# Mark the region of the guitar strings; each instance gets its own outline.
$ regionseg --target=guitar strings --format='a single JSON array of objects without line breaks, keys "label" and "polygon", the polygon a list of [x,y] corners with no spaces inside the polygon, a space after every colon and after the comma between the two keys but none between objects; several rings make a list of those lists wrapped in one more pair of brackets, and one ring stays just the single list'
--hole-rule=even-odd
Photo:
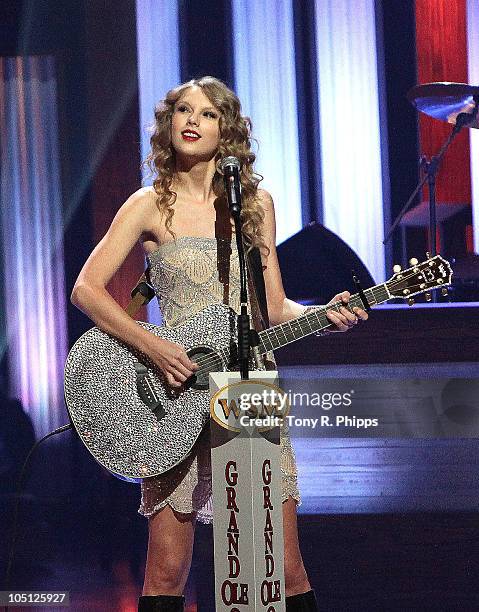
[{"label": "guitar strings", "polygon": [[[212,355],[208,355],[195,362],[200,366],[200,369],[206,366],[213,365],[217,360],[217,354]],[[399,281],[390,281],[390,287],[394,292],[394,287],[402,284],[417,273],[416,272],[412,272]],[[325,304],[322,308],[318,308],[316,312],[316,316],[324,312],[329,309],[335,309],[335,307],[334,306],[328,307]],[[356,301],[359,303],[360,298],[358,294],[351,296],[351,301]],[[222,354],[226,360],[227,355],[224,355],[224,348],[220,352],[220,358]],[[320,328],[323,329],[332,325],[333,324],[329,323]],[[264,331],[272,331],[277,326],[274,326]],[[309,315],[302,315],[295,320],[297,320]],[[337,304],[336,309],[338,309],[342,306]],[[312,330],[310,333],[315,333]],[[299,323],[300,327],[301,329],[301,323]],[[281,332],[284,336],[284,332]],[[370,288],[371,290],[375,288]],[[321,330],[314,330],[317,331]]]},{"label": "guitar strings", "polygon": [[[197,370],[195,374],[201,374],[203,369],[212,365],[217,362],[219,357],[222,362],[226,361],[227,355],[224,349],[220,349],[218,352],[204,356],[196,361],[197,365],[201,367]],[[390,283],[389,288],[394,292],[394,288],[401,285],[410,278],[417,274],[417,272],[413,272],[405,276],[400,280],[392,280],[388,282]],[[317,309],[315,314],[319,317],[319,314],[331,309],[340,309],[341,304],[334,306],[329,306],[325,305]],[[327,325],[323,325],[320,329],[309,332],[308,335],[326,328],[332,325],[332,322]],[[360,300],[359,294],[354,294],[349,301],[356,301]],[[299,320],[310,315],[302,315],[294,320]],[[274,326],[265,331],[273,333],[272,330],[278,326]],[[429,289],[438,288],[440,287],[429,287]],[[302,332],[301,323],[298,323]],[[286,337],[285,332],[281,333]],[[368,289],[372,290],[376,287]],[[385,284],[388,285],[387,281]],[[375,287],[381,286],[379,285]]]},{"label": "guitar strings", "polygon": [[[217,360],[217,356],[206,356],[200,359],[196,362],[200,367],[212,365]],[[402,284],[417,273],[413,272],[405,277],[399,281],[390,281],[390,287],[394,292],[394,287]],[[319,316],[319,314],[324,312],[329,309],[335,309],[333,306],[328,308],[326,305],[321,308],[318,308],[316,312],[316,316]],[[360,298],[358,294],[354,294],[356,295],[351,296],[351,301],[356,301],[359,303]],[[330,322],[328,325],[324,325],[321,329],[324,329],[332,325]],[[308,315],[302,315],[295,320],[301,319]],[[274,330],[274,326],[264,331],[270,331]],[[301,323],[298,323],[302,332]],[[341,308],[339,304],[336,308],[337,309]],[[220,352],[224,354],[224,349]],[[314,331],[309,332],[314,334]],[[371,291],[374,288],[370,288]],[[284,332],[280,332],[284,334],[285,336]]]}]

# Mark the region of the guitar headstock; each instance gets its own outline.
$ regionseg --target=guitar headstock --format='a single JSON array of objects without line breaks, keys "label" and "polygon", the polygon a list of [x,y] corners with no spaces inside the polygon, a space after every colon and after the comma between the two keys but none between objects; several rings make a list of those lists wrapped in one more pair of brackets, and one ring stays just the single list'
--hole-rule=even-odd
[{"label": "guitar headstock", "polygon": [[453,271],[449,262],[439,255],[437,255],[404,270],[396,272],[386,283],[388,289],[392,297],[397,298],[408,299],[416,295],[435,289],[446,287],[451,283]]}]

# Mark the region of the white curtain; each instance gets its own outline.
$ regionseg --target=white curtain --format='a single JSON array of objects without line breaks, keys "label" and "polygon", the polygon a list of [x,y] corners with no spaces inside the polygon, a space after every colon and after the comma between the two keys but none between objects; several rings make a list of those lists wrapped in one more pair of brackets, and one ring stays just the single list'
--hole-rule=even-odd
[{"label": "white curtain", "polygon": [[323,192],[322,196],[324,224],[343,239],[361,258],[377,282],[384,280],[383,207],[376,35],[374,0],[315,0],[318,81]]},{"label": "white curtain", "polygon": [[5,310],[11,388],[10,393],[21,400],[26,411],[32,419],[38,437],[67,421],[63,398],[63,368],[67,353],[66,304],[63,259],[63,229],[58,137],[55,65],[52,56],[26,56],[0,59],[0,117],[1,167],[0,206],[6,301]]},{"label": "white curtain", "polygon": [[[147,156],[150,149],[150,133],[148,129],[154,122],[154,107],[165,95],[168,90],[180,83],[179,29],[178,24],[178,7],[177,0],[137,0],[136,5],[137,41],[140,117],[141,156],[143,161]],[[159,324],[161,320],[156,299],[150,302],[148,306],[148,321]],[[151,185],[152,179],[147,178],[148,171],[143,170],[144,185]]]},{"label": "white curtain", "polygon": [[253,135],[259,142],[256,170],[265,177],[260,185],[271,193],[275,202],[277,227],[277,243],[281,242],[302,228],[296,89],[293,12],[291,0],[232,0],[233,14],[235,89],[242,103],[243,113],[249,116],[253,123]]}]

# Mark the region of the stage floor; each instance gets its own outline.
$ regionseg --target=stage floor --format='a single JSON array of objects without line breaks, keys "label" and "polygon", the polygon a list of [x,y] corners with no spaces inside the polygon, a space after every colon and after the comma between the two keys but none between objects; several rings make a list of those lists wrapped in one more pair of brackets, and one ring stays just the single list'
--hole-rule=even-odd
[{"label": "stage floor", "polygon": [[[321,611],[335,611],[478,610],[479,533],[478,494],[479,443],[477,439],[447,440],[350,438],[306,439],[292,438],[297,454],[303,503],[299,510],[300,543],[311,582],[317,592]],[[69,433],[59,442],[52,440],[38,451],[21,510],[21,534],[12,587],[24,590],[70,590],[73,612],[135,612],[144,570],[147,536],[147,521],[138,515],[139,487],[109,477]],[[394,379],[415,378],[422,380],[445,377],[474,378],[478,376],[478,363],[465,362],[442,363],[282,366],[280,375],[294,379]],[[192,570],[187,588],[187,611],[213,612],[213,548],[211,527],[198,524]],[[11,528],[12,498],[0,495],[0,571],[4,572]]]},{"label": "stage floor", "polygon": [[[456,422],[447,430],[444,426],[444,403],[456,400],[464,415],[464,400],[456,397],[456,389],[479,384],[479,363],[417,363],[415,364],[299,366],[280,367],[280,385],[286,392],[322,389],[332,391],[356,389],[356,401],[361,400],[372,416],[391,414],[406,421],[412,415],[418,422],[401,424],[403,433],[384,437],[352,428],[342,437],[323,428],[291,428],[291,437],[296,454],[302,502],[298,512],[310,514],[374,513],[428,511],[473,511],[479,507],[479,484],[476,476],[479,470],[479,435],[473,433],[470,425],[460,427]],[[298,417],[319,417],[326,414],[333,417],[338,411],[350,415],[355,413],[354,404],[347,410],[334,408],[326,411],[310,406],[293,406],[292,413]],[[468,407],[475,424],[475,432],[479,431],[479,395],[470,390],[468,399],[474,403]],[[401,390],[406,381],[409,387],[401,399]],[[424,423],[427,418],[436,420],[435,426]],[[440,393],[442,388],[449,389],[445,399]],[[431,392],[436,386],[439,391],[438,398]],[[365,391],[357,388],[369,381]]]},{"label": "stage floor", "polygon": [[[479,515],[475,513],[395,513],[375,515],[301,515],[298,521],[301,549],[311,584],[316,591],[321,612],[378,612],[471,611],[479,609],[477,578],[479,570]],[[110,556],[105,558],[99,540],[105,537],[99,532],[95,538],[84,538],[85,525],[79,524],[76,533],[60,548],[52,541],[46,550],[41,547],[42,538],[31,541],[31,556],[18,571],[17,586],[24,589],[70,590],[71,612],[136,612],[144,563],[143,557],[137,566],[133,548],[120,554],[114,543],[110,543]],[[214,612],[213,544],[211,527],[199,525],[197,529],[192,568],[186,591],[187,612]],[[146,533],[144,538],[137,539],[133,546],[143,551],[146,544]],[[53,608],[35,608],[35,610],[49,612]],[[33,608],[14,608],[24,612]]]}]

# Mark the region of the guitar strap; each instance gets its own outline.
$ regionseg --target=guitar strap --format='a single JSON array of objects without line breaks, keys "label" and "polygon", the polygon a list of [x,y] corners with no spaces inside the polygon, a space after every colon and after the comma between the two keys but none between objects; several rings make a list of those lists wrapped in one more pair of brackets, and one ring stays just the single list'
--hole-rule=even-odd
[{"label": "guitar strap", "polygon": [[[253,247],[246,256],[250,291],[250,298],[252,309],[253,320],[257,319],[257,325],[263,329],[269,328],[269,322],[265,287],[261,255],[258,247]],[[131,300],[125,310],[133,318],[140,308],[150,302],[156,294],[151,284],[150,277],[150,269],[148,266],[139,279],[131,293]]]},{"label": "guitar strap", "polygon": [[[246,256],[250,283],[250,302],[251,300],[253,318],[257,318],[260,326],[263,330],[269,328],[269,321],[266,294],[261,256],[260,251],[258,247],[253,247]],[[258,316],[254,317],[255,309]]]},{"label": "guitar strap", "polygon": [[150,302],[156,294],[150,280],[150,268],[148,266],[137,282],[131,293],[131,300],[125,310],[129,316],[133,318],[140,308]]}]

